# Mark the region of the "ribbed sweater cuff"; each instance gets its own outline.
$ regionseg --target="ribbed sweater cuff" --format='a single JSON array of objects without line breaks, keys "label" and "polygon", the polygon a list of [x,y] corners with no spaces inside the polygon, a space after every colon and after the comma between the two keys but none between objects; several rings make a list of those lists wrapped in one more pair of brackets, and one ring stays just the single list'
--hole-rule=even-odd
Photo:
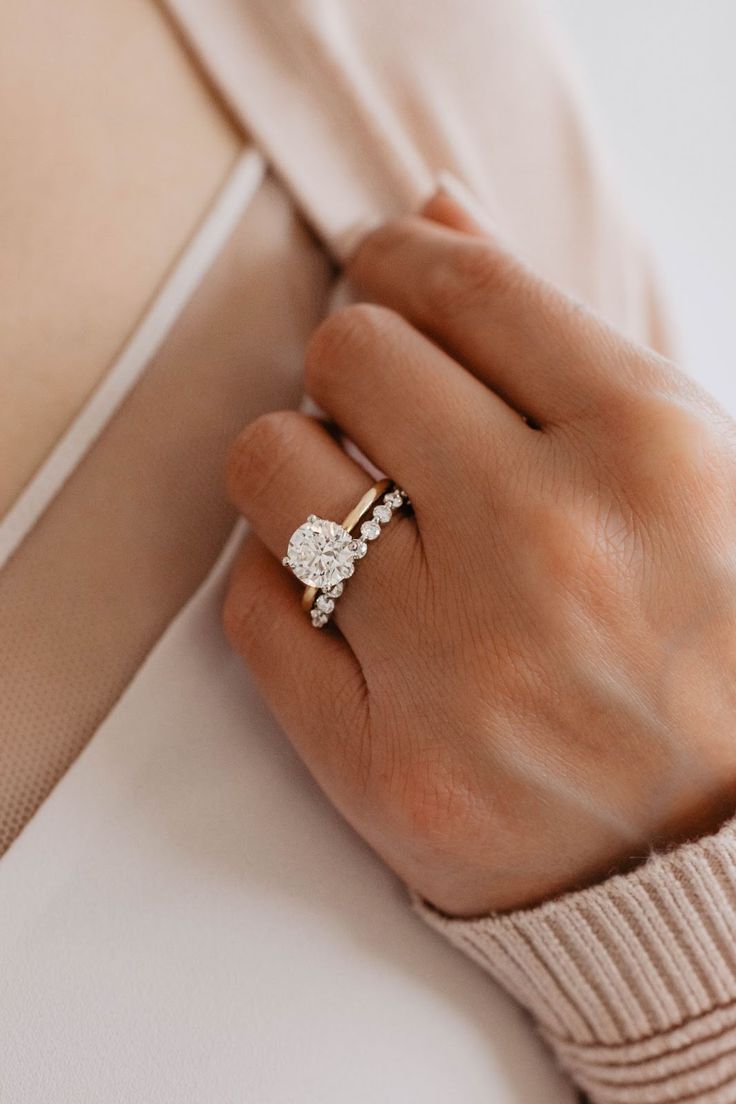
[{"label": "ribbed sweater cuff", "polygon": [[730,821],[718,834],[650,858],[635,871],[527,910],[473,920],[448,919],[416,899],[414,904],[424,919],[480,964],[531,1013],[563,1066],[595,1104],[658,1104],[686,1101],[690,1104],[736,1104],[736,821]]}]

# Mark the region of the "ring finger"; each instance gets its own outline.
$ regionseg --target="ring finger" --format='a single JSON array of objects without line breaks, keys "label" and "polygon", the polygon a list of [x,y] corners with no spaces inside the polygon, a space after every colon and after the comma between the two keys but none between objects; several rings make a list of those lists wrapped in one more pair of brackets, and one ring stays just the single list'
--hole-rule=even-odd
[{"label": "ring finger", "polygon": [[[370,487],[373,479],[348,455],[317,420],[295,411],[281,411],[265,415],[250,424],[235,442],[228,462],[228,484],[231,498],[275,557],[283,558],[292,532],[312,514],[341,523]],[[336,602],[334,618],[350,643],[364,640],[367,619],[373,632],[380,627],[381,610],[391,607],[392,616],[400,612],[401,599],[395,576],[400,569],[404,580],[408,563],[418,555],[418,532],[414,519],[395,514],[377,539],[369,543],[367,556],[356,565],[355,577],[346,582],[344,595]],[[375,601],[378,594],[388,596],[388,602]],[[295,592],[295,602],[299,602],[298,587]],[[392,620],[392,633],[397,631]]]}]

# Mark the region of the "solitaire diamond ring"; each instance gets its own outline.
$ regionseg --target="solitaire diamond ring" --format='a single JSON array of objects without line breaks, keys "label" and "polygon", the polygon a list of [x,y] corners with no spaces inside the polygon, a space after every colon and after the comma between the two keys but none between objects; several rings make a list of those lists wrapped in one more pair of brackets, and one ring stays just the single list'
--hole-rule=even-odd
[{"label": "solitaire diamond ring", "polygon": [[327,623],[335,608],[335,602],[343,592],[343,583],[353,575],[356,561],[364,557],[368,548],[368,542],[376,539],[397,510],[407,503],[407,496],[387,478],[373,485],[341,524],[312,515],[291,536],[286,557],[282,561],[305,586],[303,605],[309,613],[314,627],[321,628]]}]

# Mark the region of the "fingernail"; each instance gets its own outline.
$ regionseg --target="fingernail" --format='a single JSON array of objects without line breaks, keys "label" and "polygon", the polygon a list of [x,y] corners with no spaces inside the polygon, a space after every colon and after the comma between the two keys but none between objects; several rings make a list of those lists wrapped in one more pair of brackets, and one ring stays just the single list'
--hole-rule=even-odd
[{"label": "fingernail", "polygon": [[299,407],[299,411],[312,417],[319,419],[326,417],[326,413],[306,392],[302,397]]},{"label": "fingernail", "polygon": [[448,170],[443,170],[437,177],[438,182],[437,191],[442,191],[459,206],[478,225],[479,229],[492,234],[497,233],[497,225],[487,210],[466,184]]},{"label": "fingernail", "polygon": [[361,218],[350,225],[333,239],[333,247],[339,261],[343,264],[347,263],[368,233],[379,225],[380,219]]}]

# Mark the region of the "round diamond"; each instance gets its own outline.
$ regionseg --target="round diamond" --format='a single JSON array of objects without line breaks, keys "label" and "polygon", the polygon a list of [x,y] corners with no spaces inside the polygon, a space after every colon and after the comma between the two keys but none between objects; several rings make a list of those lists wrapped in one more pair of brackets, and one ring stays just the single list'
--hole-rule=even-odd
[{"label": "round diamond", "polygon": [[403,499],[401,493],[397,490],[388,493],[384,498],[383,502],[392,509],[397,509],[402,505]]},{"label": "round diamond", "polygon": [[336,598],[340,597],[343,592],[343,583],[338,583],[325,589],[324,593],[332,598]]},{"label": "round diamond", "polygon": [[317,609],[328,615],[332,613],[335,607],[335,603],[333,599],[323,594],[320,594],[317,599],[315,605]]},{"label": "round diamond", "polygon": [[377,538],[380,534],[380,526],[377,521],[369,520],[362,524],[361,529],[361,535],[366,540],[372,540]]},{"label": "round diamond", "polygon": [[293,573],[306,585],[323,589],[339,583],[353,573],[354,552],[351,548],[352,536],[338,523],[315,517],[302,525],[293,533],[288,546],[288,561]]},{"label": "round diamond", "polygon": [[361,540],[354,540],[352,543],[353,556],[357,559],[363,558],[367,552],[367,544]]},{"label": "round diamond", "polygon": [[319,628],[323,627],[328,622],[328,616],[323,612],[316,609],[312,609],[310,614],[312,623],[314,627]]},{"label": "round diamond", "polygon": [[373,518],[377,521],[384,524],[390,521],[392,515],[391,506],[384,504],[380,504],[373,509]]}]

